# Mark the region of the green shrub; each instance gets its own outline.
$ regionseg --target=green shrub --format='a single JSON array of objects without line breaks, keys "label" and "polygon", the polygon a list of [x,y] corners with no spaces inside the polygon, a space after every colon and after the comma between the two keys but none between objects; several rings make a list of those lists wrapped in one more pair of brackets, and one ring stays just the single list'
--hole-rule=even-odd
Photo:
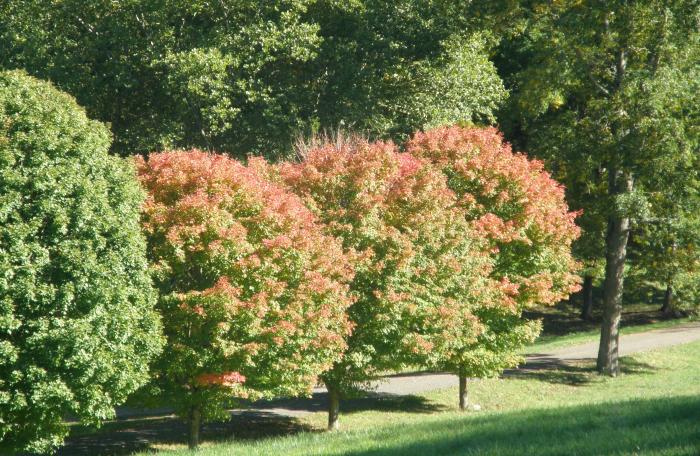
[{"label": "green shrub", "polygon": [[48,452],[60,445],[67,431],[64,419],[73,417],[89,425],[114,416],[114,407],[148,379],[148,362],[161,347],[160,323],[153,309],[155,297],[147,270],[144,241],[139,228],[139,211],[143,196],[131,166],[107,153],[111,140],[109,131],[103,124],[89,120],[73,98],[56,90],[51,84],[34,79],[19,71],[0,73],[0,453],[15,451]]}]

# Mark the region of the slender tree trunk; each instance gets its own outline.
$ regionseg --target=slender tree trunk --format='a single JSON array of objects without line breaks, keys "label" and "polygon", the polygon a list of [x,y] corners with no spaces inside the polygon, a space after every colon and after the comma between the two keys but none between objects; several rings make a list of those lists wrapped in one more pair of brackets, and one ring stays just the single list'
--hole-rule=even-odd
[{"label": "slender tree trunk", "polygon": [[582,290],[582,304],[581,319],[588,321],[593,321],[592,309],[593,310],[593,276],[585,276],[584,278]]},{"label": "slender tree trunk", "polygon": [[188,422],[189,426],[188,445],[189,449],[195,449],[199,447],[201,420],[201,411],[198,406],[193,406],[190,411]]},{"label": "slender tree trunk", "polygon": [[459,407],[462,411],[466,410],[468,403],[467,377],[462,369],[458,374],[459,380]]},{"label": "slender tree trunk", "polygon": [[[673,281],[674,275],[670,273],[667,278],[667,285],[664,297],[663,305],[661,310],[663,315],[667,317],[671,316],[674,312],[674,298]],[[677,247],[677,243],[674,237],[671,247],[671,258],[668,259],[672,262],[675,257]]]},{"label": "slender tree trunk", "polygon": [[328,391],[328,431],[334,431],[339,429],[340,396],[339,391],[337,387],[332,385],[326,384],[326,387]]},{"label": "slender tree trunk", "polygon": [[[627,215],[613,214],[609,217],[606,241],[606,261],[605,278],[603,294],[603,317],[597,365],[598,372],[606,375],[615,376],[619,375],[619,325],[621,316],[624,279],[624,269],[626,258],[626,250],[629,234],[630,220]],[[611,169],[611,191],[612,195],[631,192],[633,188],[633,180],[630,174],[620,175],[622,187],[618,193],[615,171]]]},{"label": "slender tree trunk", "polygon": [[673,300],[673,285],[670,283],[668,283],[664,296],[663,306],[661,310],[664,316],[669,316],[674,313]]}]

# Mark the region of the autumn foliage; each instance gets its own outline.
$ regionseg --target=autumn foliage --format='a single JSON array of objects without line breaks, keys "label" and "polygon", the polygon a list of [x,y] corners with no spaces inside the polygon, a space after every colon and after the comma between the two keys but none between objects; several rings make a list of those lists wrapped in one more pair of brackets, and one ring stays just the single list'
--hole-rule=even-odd
[{"label": "autumn foliage", "polygon": [[155,384],[164,396],[172,398],[185,416],[212,418],[222,415],[222,407],[234,399],[309,394],[319,375],[338,361],[346,345],[345,339],[351,328],[344,312],[351,302],[347,282],[354,276],[339,241],[322,233],[316,218],[297,197],[259,174],[255,159],[250,167],[229,158],[199,151],[156,153],[138,161],[139,176],[149,195],[143,210],[143,224],[161,298],[158,306],[162,314],[168,343],[164,354],[156,366]]},{"label": "autumn foliage", "polygon": [[474,311],[484,329],[477,342],[467,347],[446,365],[468,376],[485,376],[499,373],[504,368],[517,365],[520,359],[518,350],[537,336],[539,328],[536,322],[526,322],[520,316],[522,309],[535,304],[554,304],[578,289],[577,264],[571,254],[571,245],[580,233],[574,221],[577,214],[569,211],[564,198],[564,189],[545,171],[542,162],[514,153],[497,129],[453,126],[418,133],[405,145],[408,153],[429,160],[444,172],[450,188],[456,193],[459,206],[472,227],[488,240],[494,265],[491,277],[501,285],[512,300],[513,306],[497,306],[485,305]]},{"label": "autumn foliage", "polygon": [[371,143],[362,139],[351,138],[310,148],[300,163],[286,163],[279,167],[280,178],[300,196],[326,226],[327,233],[342,239],[345,250],[353,252],[356,274],[350,289],[356,301],[348,311],[354,327],[345,356],[323,377],[331,393],[348,393],[356,383],[371,378],[377,371],[407,363],[425,365],[449,358],[467,342],[475,342],[480,326],[471,310],[481,301],[493,302],[496,295],[505,298],[500,286],[489,277],[491,263],[483,237],[467,221],[444,175],[426,160],[401,152],[391,143]]},{"label": "autumn foliage", "polygon": [[541,161],[528,159],[525,155],[514,152],[495,128],[467,128],[454,126],[416,133],[406,146],[407,152],[428,159],[442,169],[448,178],[449,186],[458,196],[460,205],[477,230],[492,241],[494,256],[497,260],[495,274],[515,284],[517,291],[515,295],[520,304],[552,304],[566,297],[578,288],[578,280],[574,272],[577,266],[570,252],[572,242],[579,236],[579,230],[575,223],[576,213],[568,210],[563,187],[546,172]]},{"label": "autumn foliage", "polygon": [[335,141],[311,143],[298,161],[273,165],[252,157],[246,165],[223,156],[196,151],[158,153],[138,162],[140,179],[150,194],[144,208],[144,222],[169,346],[157,367],[156,384],[177,400],[184,415],[215,417],[231,399],[307,394],[318,378],[326,384],[331,400],[329,426],[337,425],[338,400],[386,370],[408,365],[445,369],[465,377],[494,375],[519,362],[521,348],[539,334],[539,323],[522,320],[522,310],[533,304],[551,304],[567,296],[578,286],[570,246],[579,233],[564,200],[563,189],[544,171],[542,163],[513,152],[495,129],[450,127],[417,133],[401,152],[393,143],[339,136]]}]

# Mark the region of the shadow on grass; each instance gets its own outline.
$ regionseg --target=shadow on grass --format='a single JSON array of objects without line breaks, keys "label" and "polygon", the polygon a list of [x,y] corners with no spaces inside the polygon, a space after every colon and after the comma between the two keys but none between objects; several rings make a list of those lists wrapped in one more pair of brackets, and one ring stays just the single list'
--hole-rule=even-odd
[{"label": "shadow on grass", "polygon": [[[443,406],[431,402],[423,397],[414,395],[401,395],[368,391],[358,396],[346,398],[341,401],[341,413],[359,412],[371,410],[393,412],[400,411],[410,413],[430,413],[443,410]],[[251,405],[251,409],[283,409],[287,412],[302,414],[306,412],[326,412],[328,405],[328,395],[324,392],[313,393],[312,398],[286,399],[267,401],[261,401]]]},{"label": "shadow on grass", "polygon": [[[561,336],[582,332],[599,330],[602,319],[600,304],[594,307],[593,320],[587,321],[580,318],[580,311],[578,304],[574,306],[566,302],[562,302],[554,307],[526,310],[523,315],[528,319],[541,319],[543,324],[542,336],[546,337]],[[653,303],[648,297],[641,301],[631,301],[635,302],[647,302],[649,305],[638,305],[631,308],[624,306],[620,324],[624,328],[630,326],[644,325],[688,317],[690,313],[683,311],[679,311],[672,315],[666,315],[661,312],[661,300]]]},{"label": "shadow on grass", "polygon": [[[106,424],[99,430],[95,431],[77,426],[58,453],[60,456],[126,455],[146,450],[153,444],[186,444],[187,428],[181,420],[173,416],[164,416],[114,421]],[[224,422],[209,423],[203,426],[201,436],[203,442],[216,442],[233,439],[248,440],[277,436],[289,435],[301,432],[312,432],[311,428],[295,418],[262,411],[245,410],[232,412],[231,420]]]},{"label": "shadow on grass", "polygon": [[[115,421],[105,424],[100,430],[94,431],[88,428],[76,427],[58,454],[62,456],[115,455],[126,455],[149,449],[153,445],[186,444],[187,428],[182,421],[172,416],[155,416]],[[209,423],[203,427],[201,435],[202,442],[218,442],[231,439],[242,440],[254,440],[270,437],[296,434],[302,432],[314,432],[315,430],[294,416],[287,416],[275,413],[275,409],[284,409],[284,413],[303,415],[306,411],[327,411],[327,393],[318,393],[309,399],[293,399],[253,403],[250,409],[232,411],[231,420],[225,422]],[[341,405],[342,413],[352,413],[370,410],[390,412],[430,413],[445,409],[445,407],[434,404],[422,397],[409,395],[404,396],[379,393],[369,393],[362,397],[344,400]]]},{"label": "shadow on grass", "polygon": [[[519,369],[506,371],[503,375],[509,378],[530,379],[556,384],[564,384],[574,386],[582,386],[600,382],[603,378],[595,371],[595,362],[590,360],[571,362],[564,361],[553,358],[541,358],[541,362],[529,362]],[[621,375],[634,375],[653,373],[657,368],[649,364],[638,361],[631,357],[622,357],[620,361]]]},{"label": "shadow on grass", "polygon": [[425,413],[432,413],[447,410],[446,406],[432,402],[422,396],[410,395],[392,395],[384,393],[368,393],[366,397],[349,399],[345,400],[341,405],[341,409],[343,413],[349,413],[360,412],[368,410],[390,412]]},{"label": "shadow on grass", "polygon": [[697,455],[700,451],[700,436],[698,420],[700,416],[700,398],[695,396],[605,403],[592,405],[502,413],[462,419],[441,420],[404,426],[399,429],[391,427],[372,437],[379,447],[360,450],[349,449],[342,454],[357,456],[414,455],[534,455],[542,456],[569,455],[593,456],[612,454]]}]

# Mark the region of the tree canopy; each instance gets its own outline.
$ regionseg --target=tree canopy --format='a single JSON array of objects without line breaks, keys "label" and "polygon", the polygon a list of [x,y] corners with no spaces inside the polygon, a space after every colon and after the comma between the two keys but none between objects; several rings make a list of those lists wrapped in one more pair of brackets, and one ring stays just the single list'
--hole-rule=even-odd
[{"label": "tree canopy", "polygon": [[496,109],[506,96],[503,85],[488,57],[489,38],[476,27],[464,28],[446,19],[447,10],[429,2],[401,1],[288,0],[272,2],[242,1],[167,0],[82,1],[9,0],[0,5],[0,68],[23,68],[35,76],[52,80],[86,106],[90,115],[110,123],[115,135],[114,150],[122,154],[144,153],[173,147],[215,150],[243,158],[249,152],[277,159],[288,154],[295,137],[338,127],[350,128],[380,138],[405,139],[411,132],[424,126],[461,121],[493,122]]},{"label": "tree canopy", "polygon": [[[462,388],[467,377],[485,377],[500,374],[506,367],[515,367],[521,361],[520,350],[538,336],[540,330],[539,321],[528,321],[521,318],[522,311],[535,305],[553,305],[577,289],[579,266],[571,254],[571,245],[580,233],[574,221],[577,214],[568,210],[562,187],[544,170],[543,163],[514,152],[495,128],[479,128],[454,126],[416,133],[406,146],[407,152],[431,161],[446,175],[448,187],[456,194],[456,202],[466,220],[487,240],[494,266],[489,275],[504,293],[494,300],[482,299],[472,310],[480,328],[477,339],[462,341],[463,345],[439,366],[459,374]],[[461,391],[461,407],[466,404]]]},{"label": "tree canopy", "polygon": [[160,396],[190,422],[190,446],[197,447],[200,420],[222,419],[228,416],[225,406],[235,405],[238,398],[257,399],[263,397],[309,395],[319,376],[339,360],[346,345],[345,338],[351,328],[344,312],[351,302],[347,284],[354,274],[338,241],[323,234],[314,216],[297,197],[266,178],[265,168],[259,160],[247,166],[226,156],[191,151],[157,153],[139,161],[139,176],[149,195],[144,208],[143,226],[148,239],[149,257],[155,270],[155,282],[160,292],[157,308],[163,316],[167,343],[165,352],[154,364],[153,385]]},{"label": "tree canopy", "polygon": [[[667,192],[681,182],[690,194],[697,191],[698,105],[700,74],[699,58],[700,54],[699,5],[693,1],[636,1],[620,0],[606,3],[564,1],[549,5],[532,4],[527,13],[526,27],[517,43],[509,46],[507,52],[520,65],[511,65],[506,79],[515,89],[510,104],[528,150],[544,158],[575,195],[571,200],[574,209],[583,209],[588,230],[583,240],[590,247],[597,248],[605,235],[605,256],[604,323],[601,335],[600,370],[615,375],[618,371],[617,341],[627,244],[630,230],[650,217],[657,194]],[[605,221],[606,229],[601,231],[601,217]]]},{"label": "tree canopy", "polygon": [[[424,160],[398,150],[393,143],[369,142],[364,139],[339,137],[335,142],[313,145],[305,151],[301,162],[280,164],[281,179],[302,198],[325,225],[328,233],[341,239],[346,250],[354,252],[356,276],[350,286],[355,301],[347,312],[353,327],[344,356],[322,378],[335,400],[352,392],[359,384],[375,377],[380,371],[407,365],[434,365],[454,354],[465,340],[473,341],[480,330],[471,310],[482,300],[490,300],[501,291],[487,278],[491,267],[484,240],[467,223],[442,173]],[[337,403],[331,403],[329,427],[336,427]]]}]

